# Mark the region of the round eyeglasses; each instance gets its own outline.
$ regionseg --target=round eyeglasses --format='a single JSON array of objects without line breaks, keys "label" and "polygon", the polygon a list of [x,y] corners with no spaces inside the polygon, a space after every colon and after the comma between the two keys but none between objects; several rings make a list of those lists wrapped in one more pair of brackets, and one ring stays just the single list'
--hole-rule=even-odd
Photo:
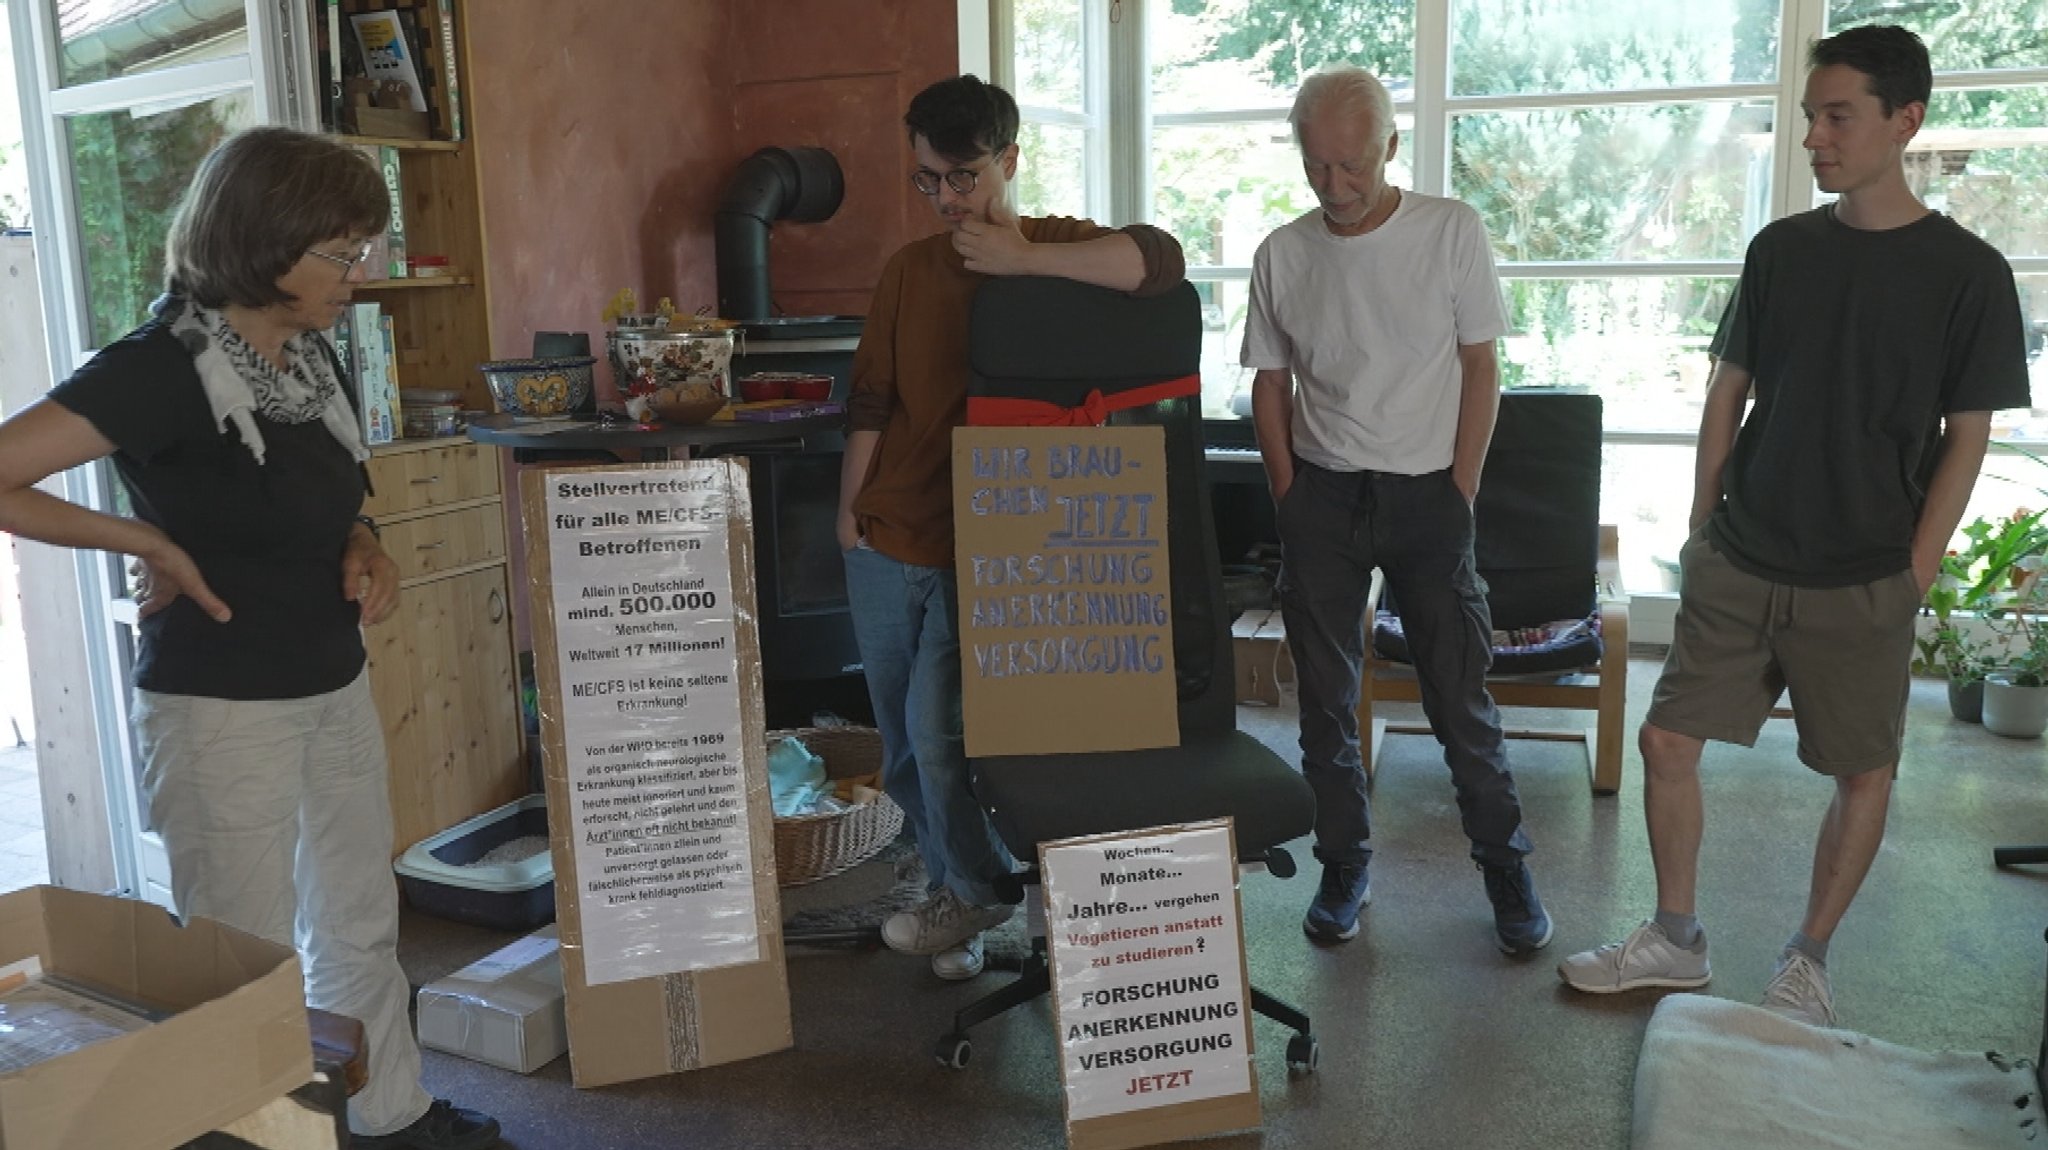
[{"label": "round eyeglasses", "polygon": [[365,265],[372,255],[374,248],[374,241],[364,241],[352,257],[337,256],[317,249],[307,249],[305,254],[313,256],[341,267],[346,275]]},{"label": "round eyeglasses", "polygon": [[981,169],[958,167],[941,174],[922,167],[912,173],[910,178],[914,188],[920,193],[929,196],[934,196],[939,193],[941,181],[959,195],[969,195],[976,189],[981,171],[985,169],[986,165]]}]

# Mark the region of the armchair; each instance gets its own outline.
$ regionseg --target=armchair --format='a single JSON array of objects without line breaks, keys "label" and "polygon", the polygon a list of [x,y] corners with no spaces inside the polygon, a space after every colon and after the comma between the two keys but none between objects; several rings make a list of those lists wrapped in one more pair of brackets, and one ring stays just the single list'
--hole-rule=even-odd
[{"label": "armchair", "polygon": [[[1509,728],[1507,737],[1581,742],[1585,744],[1593,792],[1610,795],[1620,788],[1626,697],[1628,606],[1619,582],[1617,530],[1599,522],[1602,404],[1597,395],[1544,390],[1505,391],[1476,504],[1476,561],[1486,589],[1496,639],[1487,687],[1501,707],[1568,708],[1596,712],[1592,725],[1568,730]],[[1386,733],[1431,733],[1427,724],[1390,723],[1374,713],[1378,701],[1419,701],[1419,686],[1407,661],[1397,604],[1387,601],[1383,577],[1376,571],[1367,615],[1370,633],[1357,713],[1368,780],[1375,774]]]}]

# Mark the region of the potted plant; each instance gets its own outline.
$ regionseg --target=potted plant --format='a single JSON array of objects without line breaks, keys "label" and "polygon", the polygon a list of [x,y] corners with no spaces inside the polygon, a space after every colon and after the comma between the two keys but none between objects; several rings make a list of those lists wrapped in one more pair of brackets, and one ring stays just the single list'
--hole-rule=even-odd
[{"label": "potted plant", "polygon": [[1963,722],[1980,722],[1987,669],[1981,645],[1971,640],[1963,630],[1943,613],[1937,612],[1937,622],[1929,633],[1918,640],[1919,655],[1912,662],[1913,673],[1940,676],[1946,680],[1949,706],[1953,717]]},{"label": "potted plant", "polygon": [[2048,610],[2040,578],[2044,563],[2040,554],[2025,556],[2013,564],[2020,580],[2016,589],[1985,614],[2002,631],[2006,647],[2000,664],[1987,673],[1982,719],[1987,730],[2011,738],[2040,738],[2048,727],[2048,618],[2042,613]]},{"label": "potted plant", "polygon": [[[1935,621],[1931,630],[1918,640],[1918,655],[1913,661],[1914,673],[1940,675],[1947,680],[1951,715],[1962,721],[1980,721],[1986,678],[1996,663],[1986,645],[1971,638],[1958,614],[1997,615],[1999,606],[2010,601],[2022,579],[2041,565],[2043,552],[2048,549],[2048,512],[2017,508],[2011,515],[1996,519],[1977,518],[1961,530],[1966,546],[1943,557],[1939,574],[1925,596],[1925,608]],[[2011,631],[2010,623],[1999,630]]]}]

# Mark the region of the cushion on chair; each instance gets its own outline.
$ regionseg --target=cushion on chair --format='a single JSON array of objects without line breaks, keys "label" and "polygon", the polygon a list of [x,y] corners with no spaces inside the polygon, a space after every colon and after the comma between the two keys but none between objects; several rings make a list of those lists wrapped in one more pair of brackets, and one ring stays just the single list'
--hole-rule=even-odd
[{"label": "cushion on chair", "polygon": [[1314,827],[1315,800],[1303,776],[1248,734],[1234,732],[1184,739],[1182,746],[1127,752],[981,758],[972,761],[974,787],[1004,843],[1023,863],[1035,863],[1038,843],[1075,836],[1119,832],[1227,816],[1234,818],[1237,847],[1241,855],[1254,854],[1309,832]]},{"label": "cushion on chair", "polygon": [[[1559,621],[1544,625],[1492,632],[1492,675],[1559,673],[1599,665],[1603,655],[1600,616],[1597,611],[1586,618]],[[1372,638],[1374,650],[1382,659],[1405,663],[1413,662],[1399,615],[1383,610],[1377,613]]]}]

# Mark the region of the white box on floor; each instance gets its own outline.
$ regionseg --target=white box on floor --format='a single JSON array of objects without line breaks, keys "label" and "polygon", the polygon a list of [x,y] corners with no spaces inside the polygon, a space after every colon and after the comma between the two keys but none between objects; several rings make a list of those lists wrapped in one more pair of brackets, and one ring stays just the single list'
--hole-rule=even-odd
[{"label": "white box on floor", "polygon": [[555,927],[550,925],[426,987],[418,992],[417,1027],[421,1045],[521,1073],[530,1073],[567,1051],[563,982]]}]

